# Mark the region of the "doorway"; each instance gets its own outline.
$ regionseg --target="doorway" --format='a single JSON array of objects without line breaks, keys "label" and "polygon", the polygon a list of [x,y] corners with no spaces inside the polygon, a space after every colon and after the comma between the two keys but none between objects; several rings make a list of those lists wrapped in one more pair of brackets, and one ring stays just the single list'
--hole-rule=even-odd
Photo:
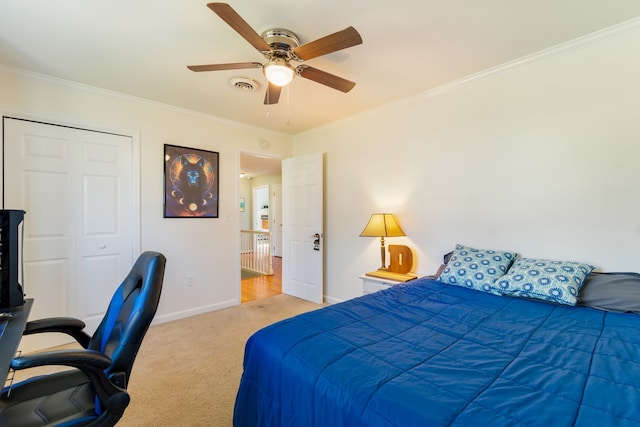
[{"label": "doorway", "polygon": [[[278,208],[278,212],[283,212],[282,219],[282,242],[281,287],[283,293],[318,303],[323,302],[324,278],[324,246],[323,217],[324,153],[313,153],[286,159],[278,162],[280,172],[278,179],[281,184],[282,206]],[[265,185],[264,181],[256,182],[254,186]],[[241,249],[239,256],[244,255]],[[270,206],[274,205],[271,199]]]},{"label": "doorway", "polygon": [[281,212],[281,159],[266,157],[254,154],[240,152],[240,182],[239,186],[240,200],[240,213],[241,253],[240,257],[247,257],[244,243],[246,234],[253,233],[262,253],[264,244],[269,245],[269,257],[272,274],[257,274],[242,268],[246,264],[245,259],[241,258],[241,302],[245,302],[274,295],[280,294],[282,285],[282,274],[281,241],[273,240],[281,236],[282,223],[279,219]]}]

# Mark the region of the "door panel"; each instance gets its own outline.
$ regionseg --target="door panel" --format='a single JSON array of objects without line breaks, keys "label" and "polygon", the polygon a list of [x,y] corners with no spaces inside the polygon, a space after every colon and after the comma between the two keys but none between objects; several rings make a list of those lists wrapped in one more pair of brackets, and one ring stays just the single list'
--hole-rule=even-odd
[{"label": "door panel", "polygon": [[270,229],[272,233],[272,252],[273,256],[282,257],[282,185],[272,185],[272,203],[270,207],[271,215],[271,223],[272,227]]},{"label": "door panel", "polygon": [[323,303],[323,268],[324,255],[323,232],[323,153],[317,153],[284,160],[282,178],[283,184],[283,262],[283,282],[282,286],[283,292],[291,295],[318,303]]},{"label": "door panel", "polygon": [[[73,305],[75,281],[71,266],[75,253],[73,231],[74,225],[70,214],[75,208],[67,203],[74,191],[71,176],[74,160],[69,148],[72,141],[62,128],[49,129],[44,125],[15,120],[5,120],[4,157],[4,209],[25,209],[23,255],[25,274],[24,290],[27,297],[35,298],[30,318],[35,319],[43,317],[74,315]],[[40,336],[33,336],[23,340],[23,351],[69,342],[68,338],[60,334],[44,334]]]},{"label": "door panel", "polygon": [[82,257],[82,270],[83,274],[82,281],[84,284],[84,302],[86,319],[92,319],[98,323],[102,318],[105,312],[106,306],[104,301],[109,302],[117,286],[123,278],[118,276],[120,268],[118,254],[113,255]]},{"label": "door panel", "polygon": [[80,171],[82,202],[82,213],[81,228],[78,232],[79,255],[81,259],[78,265],[78,274],[84,306],[84,320],[90,328],[94,329],[101,321],[107,305],[117,286],[131,266],[133,249],[132,244],[132,213],[124,208],[121,203],[132,200],[132,171],[131,144],[114,140],[112,134],[83,135],[80,145],[83,159],[79,166]]},{"label": "door panel", "polygon": [[[25,291],[28,297],[39,296],[38,312],[34,314],[33,308],[29,319],[53,317],[59,317],[61,310],[68,313],[68,300],[67,289],[63,284],[67,283],[69,267],[67,259],[53,260],[25,262]],[[65,342],[69,339],[66,338],[55,342]],[[39,341],[35,339],[31,341]]]}]

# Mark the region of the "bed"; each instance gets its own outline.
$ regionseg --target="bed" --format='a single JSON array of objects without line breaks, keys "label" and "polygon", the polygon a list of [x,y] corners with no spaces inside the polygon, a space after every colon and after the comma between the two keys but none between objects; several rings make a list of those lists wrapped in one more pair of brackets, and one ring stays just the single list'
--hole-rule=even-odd
[{"label": "bed", "polygon": [[[606,307],[608,299],[620,297],[605,288],[593,286],[593,295],[586,295],[584,301],[595,301],[591,306],[561,304],[551,301],[493,293],[428,278],[423,278],[294,317],[269,326],[255,333],[246,344],[243,373],[234,409],[234,426],[403,426],[490,425],[569,426],[576,425],[611,426],[640,425],[640,314],[618,311]],[[612,278],[590,273],[587,277],[610,282]],[[639,276],[630,273],[637,298]]]}]

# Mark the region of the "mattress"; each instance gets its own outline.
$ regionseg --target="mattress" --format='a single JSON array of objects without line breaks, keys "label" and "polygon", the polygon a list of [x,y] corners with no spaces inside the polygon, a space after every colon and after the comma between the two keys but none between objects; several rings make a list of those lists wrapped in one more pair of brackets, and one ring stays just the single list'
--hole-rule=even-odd
[{"label": "mattress", "polygon": [[257,332],[246,343],[244,369],[234,409],[234,426],[413,426],[480,425],[503,426],[640,425],[640,315],[602,311],[587,307],[575,307],[490,294],[426,279],[420,279],[275,323]]}]

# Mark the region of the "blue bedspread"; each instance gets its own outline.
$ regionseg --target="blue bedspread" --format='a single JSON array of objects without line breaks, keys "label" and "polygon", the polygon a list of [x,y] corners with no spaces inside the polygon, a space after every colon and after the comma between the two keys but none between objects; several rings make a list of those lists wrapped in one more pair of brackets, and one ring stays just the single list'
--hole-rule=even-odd
[{"label": "blue bedspread", "polygon": [[235,405],[234,422],[235,427],[252,426],[330,427],[345,426],[443,426],[447,425],[484,426],[621,426],[640,425],[640,315],[606,312],[586,307],[571,307],[489,294],[425,279],[411,282],[282,321],[258,331],[247,341],[243,374]]}]

